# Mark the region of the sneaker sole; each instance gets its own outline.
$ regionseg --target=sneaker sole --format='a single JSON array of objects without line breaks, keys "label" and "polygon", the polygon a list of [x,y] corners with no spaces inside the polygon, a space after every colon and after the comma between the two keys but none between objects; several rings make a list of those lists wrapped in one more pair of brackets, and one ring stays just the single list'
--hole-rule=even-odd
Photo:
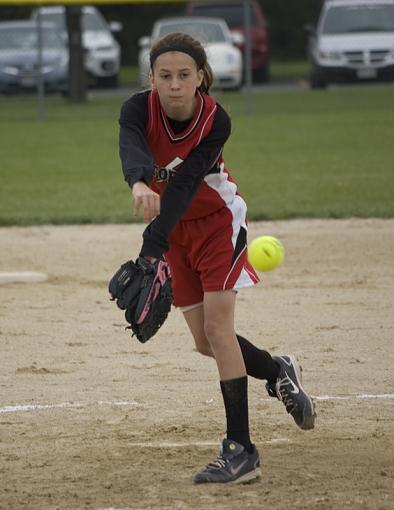
[{"label": "sneaker sole", "polygon": [[233,481],[226,483],[228,484],[225,485],[230,484],[249,483],[258,478],[262,475],[260,467],[246,473],[242,476]]},{"label": "sneaker sole", "polygon": [[199,482],[193,481],[193,485],[217,484],[230,485],[244,483],[251,483],[262,475],[260,467],[246,473],[240,477],[234,480],[230,481],[211,481],[213,480],[205,481],[201,481]]},{"label": "sneaker sole", "polygon": [[310,430],[314,428],[314,423],[316,416],[315,408],[315,404],[313,400],[307,393],[304,389],[301,383],[302,379],[302,368],[295,357],[290,355],[289,358],[294,368],[295,373],[298,385],[300,389],[306,397],[310,407],[310,414],[305,418],[303,424],[299,425],[302,430]]}]

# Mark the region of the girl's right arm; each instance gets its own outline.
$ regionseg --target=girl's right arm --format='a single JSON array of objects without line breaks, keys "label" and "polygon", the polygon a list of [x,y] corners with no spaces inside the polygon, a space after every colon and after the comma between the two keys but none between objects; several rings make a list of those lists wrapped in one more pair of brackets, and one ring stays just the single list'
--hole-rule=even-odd
[{"label": "girl's right arm", "polygon": [[154,163],[152,155],[147,142],[145,132],[147,121],[147,92],[142,92],[134,95],[124,102],[121,109],[119,121],[120,128],[119,135],[119,153],[122,165],[123,174],[130,187],[136,182],[141,180],[149,184],[153,174]]},{"label": "girl's right arm", "polygon": [[147,224],[158,215],[160,210],[160,196],[148,187],[153,174],[154,164],[153,158],[146,139],[145,132],[147,120],[147,103],[148,91],[136,94],[124,103],[122,107],[119,122],[120,127],[119,138],[119,152],[122,164],[122,168],[125,178],[132,190],[132,194],[134,199],[134,214],[138,215],[141,205],[143,209],[144,220]]}]

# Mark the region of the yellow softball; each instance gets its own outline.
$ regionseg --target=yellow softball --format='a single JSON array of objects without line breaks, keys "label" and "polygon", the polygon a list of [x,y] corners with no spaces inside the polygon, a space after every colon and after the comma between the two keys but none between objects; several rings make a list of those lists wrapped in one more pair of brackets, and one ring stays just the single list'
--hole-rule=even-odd
[{"label": "yellow softball", "polygon": [[284,248],[282,243],[274,237],[270,236],[261,236],[254,239],[248,246],[248,259],[252,266],[257,270],[263,272],[271,271],[277,267],[283,262],[284,256]]}]

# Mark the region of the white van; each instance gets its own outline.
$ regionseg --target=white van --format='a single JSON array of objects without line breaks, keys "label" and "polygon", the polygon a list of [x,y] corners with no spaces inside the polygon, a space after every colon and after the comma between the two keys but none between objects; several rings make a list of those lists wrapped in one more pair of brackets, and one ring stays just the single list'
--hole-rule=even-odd
[{"label": "white van", "polygon": [[[82,6],[82,43],[85,50],[85,67],[88,74],[98,85],[109,86],[116,86],[118,82],[118,77],[120,66],[121,51],[118,43],[111,33],[121,30],[121,24],[114,22],[109,24],[98,10],[92,6]],[[67,39],[67,34],[65,22],[65,8],[62,6],[47,6],[39,8],[42,21],[50,21],[58,26],[65,39]],[[31,15],[34,20],[37,16],[37,9],[35,9]]]},{"label": "white van", "polygon": [[320,14],[317,29],[307,28],[310,35],[309,46],[310,74],[310,83],[312,88],[324,88],[330,83],[373,80],[394,80],[394,0],[325,0]]}]

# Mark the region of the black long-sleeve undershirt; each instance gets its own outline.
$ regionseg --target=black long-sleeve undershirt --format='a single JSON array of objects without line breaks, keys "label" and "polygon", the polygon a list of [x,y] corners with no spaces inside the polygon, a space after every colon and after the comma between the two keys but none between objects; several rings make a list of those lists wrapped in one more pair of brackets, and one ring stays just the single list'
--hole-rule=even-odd
[{"label": "black long-sleeve undershirt", "polygon": [[[180,219],[195,195],[202,181],[216,162],[231,131],[231,123],[229,117],[222,107],[218,104],[216,113],[212,128],[208,136],[191,152],[168,184],[161,198],[160,213],[146,228],[143,235],[143,244],[140,256],[152,256],[158,258],[168,249],[168,237],[171,230]],[[147,101],[149,92],[145,91],[134,95],[123,104],[119,122],[120,126],[119,149],[124,177],[130,186],[141,180],[149,184],[153,174],[154,164],[153,157],[148,145],[145,134],[147,122]],[[174,132],[181,132],[186,128],[190,121],[178,121],[168,119]]]}]

